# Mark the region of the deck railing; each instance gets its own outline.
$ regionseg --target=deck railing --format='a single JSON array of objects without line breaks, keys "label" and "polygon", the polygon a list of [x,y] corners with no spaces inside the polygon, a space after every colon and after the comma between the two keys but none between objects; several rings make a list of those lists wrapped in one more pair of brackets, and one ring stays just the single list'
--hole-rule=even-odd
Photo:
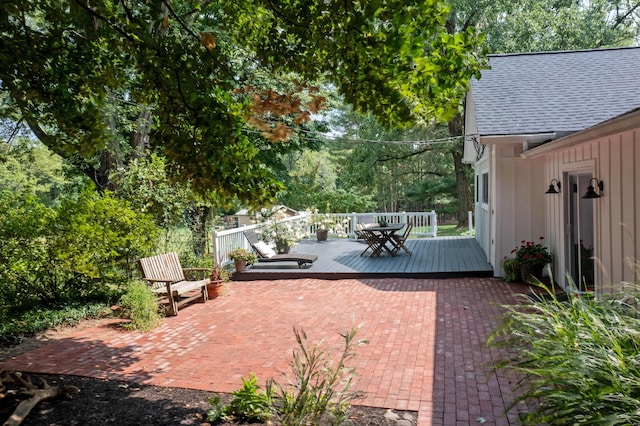
[{"label": "deck railing", "polygon": [[[344,228],[329,229],[329,235],[338,235],[356,239],[356,224],[361,223],[376,223],[385,222],[390,224],[397,223],[412,223],[413,227],[410,236],[419,237],[437,237],[437,216],[435,211],[429,212],[372,213],[333,213],[337,218],[345,218],[339,222],[346,222]],[[213,252],[218,263],[223,265],[231,262],[228,256],[229,252],[237,248],[251,248],[243,232],[251,229],[260,231],[264,224],[255,224],[221,231],[214,231],[212,236],[213,246]],[[308,219],[307,213],[282,219],[283,222],[294,221],[300,221]],[[310,236],[316,233],[316,227],[312,225],[307,227],[307,231]]]}]

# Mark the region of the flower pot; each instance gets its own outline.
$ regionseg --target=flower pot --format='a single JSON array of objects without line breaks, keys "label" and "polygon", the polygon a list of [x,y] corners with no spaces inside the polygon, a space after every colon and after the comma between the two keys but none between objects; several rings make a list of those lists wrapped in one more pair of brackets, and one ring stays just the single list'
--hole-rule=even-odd
[{"label": "flower pot", "polygon": [[543,278],[543,269],[544,265],[537,265],[521,264],[520,269],[521,279],[523,283],[541,282]]},{"label": "flower pot", "polygon": [[207,285],[208,300],[209,299],[214,299],[222,294],[223,290],[223,281],[219,280],[215,281],[213,281]]},{"label": "flower pot", "polygon": [[328,237],[328,230],[326,229],[318,229],[316,233],[317,235],[317,241],[326,241]]},{"label": "flower pot", "polygon": [[280,254],[288,254],[290,250],[288,243],[281,241],[277,241],[276,243],[277,253]]},{"label": "flower pot", "polygon": [[236,272],[238,272],[240,273],[244,271],[246,267],[246,261],[237,259],[234,261]]}]

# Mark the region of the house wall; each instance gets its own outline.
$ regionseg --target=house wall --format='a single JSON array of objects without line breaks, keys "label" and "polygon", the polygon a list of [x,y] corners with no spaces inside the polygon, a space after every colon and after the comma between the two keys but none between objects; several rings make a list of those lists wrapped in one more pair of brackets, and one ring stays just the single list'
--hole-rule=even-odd
[{"label": "house wall", "polygon": [[487,261],[494,267],[494,276],[503,276],[501,261],[506,256],[511,256],[511,251],[523,240],[539,241],[539,237],[545,235],[545,177],[544,158],[526,160],[520,157],[522,150],[522,143],[487,145],[484,156],[475,166],[476,182],[481,182],[483,172],[489,172],[489,204],[476,203],[476,238],[487,255]]},{"label": "house wall", "polygon": [[[566,148],[545,155],[545,173],[547,182],[554,178],[564,180],[567,173],[579,170],[591,171],[594,177],[604,181],[604,196],[594,200],[594,256],[596,260],[595,276],[596,288],[603,289],[609,284],[615,284],[623,282],[638,282],[638,269],[632,266],[640,259],[640,128],[636,128],[600,137]],[[552,251],[557,254],[554,264],[556,281],[566,284],[564,274],[566,267],[564,263],[565,253],[565,197],[548,196],[546,203],[547,234]]]},{"label": "house wall", "polygon": [[496,179],[496,189],[494,245],[494,256],[492,262],[496,276],[502,276],[501,260],[506,256],[511,256],[511,252],[522,240],[531,241],[538,241],[539,237],[544,235],[545,227],[544,192],[546,188],[544,181],[544,160],[540,159],[525,160],[520,157],[522,150],[522,145],[510,145],[496,146],[496,158],[495,165]]}]

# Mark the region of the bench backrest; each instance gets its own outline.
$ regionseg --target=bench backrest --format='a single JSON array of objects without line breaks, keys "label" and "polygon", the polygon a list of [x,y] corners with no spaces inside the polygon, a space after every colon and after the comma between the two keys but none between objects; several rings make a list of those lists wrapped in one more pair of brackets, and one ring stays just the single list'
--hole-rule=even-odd
[{"label": "bench backrest", "polygon": [[[173,281],[184,281],[185,277],[177,253],[169,253],[140,259],[138,262],[144,278],[157,280],[158,279],[165,279]],[[163,285],[161,282],[159,285]]]}]

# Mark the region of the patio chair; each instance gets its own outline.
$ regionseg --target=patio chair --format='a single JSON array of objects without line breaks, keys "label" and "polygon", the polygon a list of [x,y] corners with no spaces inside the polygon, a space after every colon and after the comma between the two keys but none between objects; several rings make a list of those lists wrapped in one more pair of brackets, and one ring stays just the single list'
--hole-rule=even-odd
[{"label": "patio chair", "polygon": [[381,240],[379,236],[375,233],[366,231],[366,226],[361,232],[361,238],[363,238],[367,246],[360,254],[360,256],[364,256],[368,250],[372,251],[370,257],[376,257],[380,255],[383,249],[383,245]]},{"label": "patio chair", "polygon": [[405,228],[405,230],[402,235],[394,235],[390,238],[394,241],[392,241],[395,246],[393,253],[397,253],[401,249],[411,256],[412,252],[405,244],[410,234],[414,224],[409,223]]},{"label": "patio chair", "polygon": [[304,265],[311,264],[316,261],[318,257],[315,255],[298,253],[276,254],[275,251],[264,242],[260,241],[254,230],[242,231],[258,257],[258,262],[297,262],[299,269]]},{"label": "patio chair", "polygon": [[357,238],[360,239],[366,239],[365,237],[365,233],[361,231],[369,227],[376,226],[379,224],[375,223],[371,222],[372,223],[357,223],[355,227],[355,233]]}]

